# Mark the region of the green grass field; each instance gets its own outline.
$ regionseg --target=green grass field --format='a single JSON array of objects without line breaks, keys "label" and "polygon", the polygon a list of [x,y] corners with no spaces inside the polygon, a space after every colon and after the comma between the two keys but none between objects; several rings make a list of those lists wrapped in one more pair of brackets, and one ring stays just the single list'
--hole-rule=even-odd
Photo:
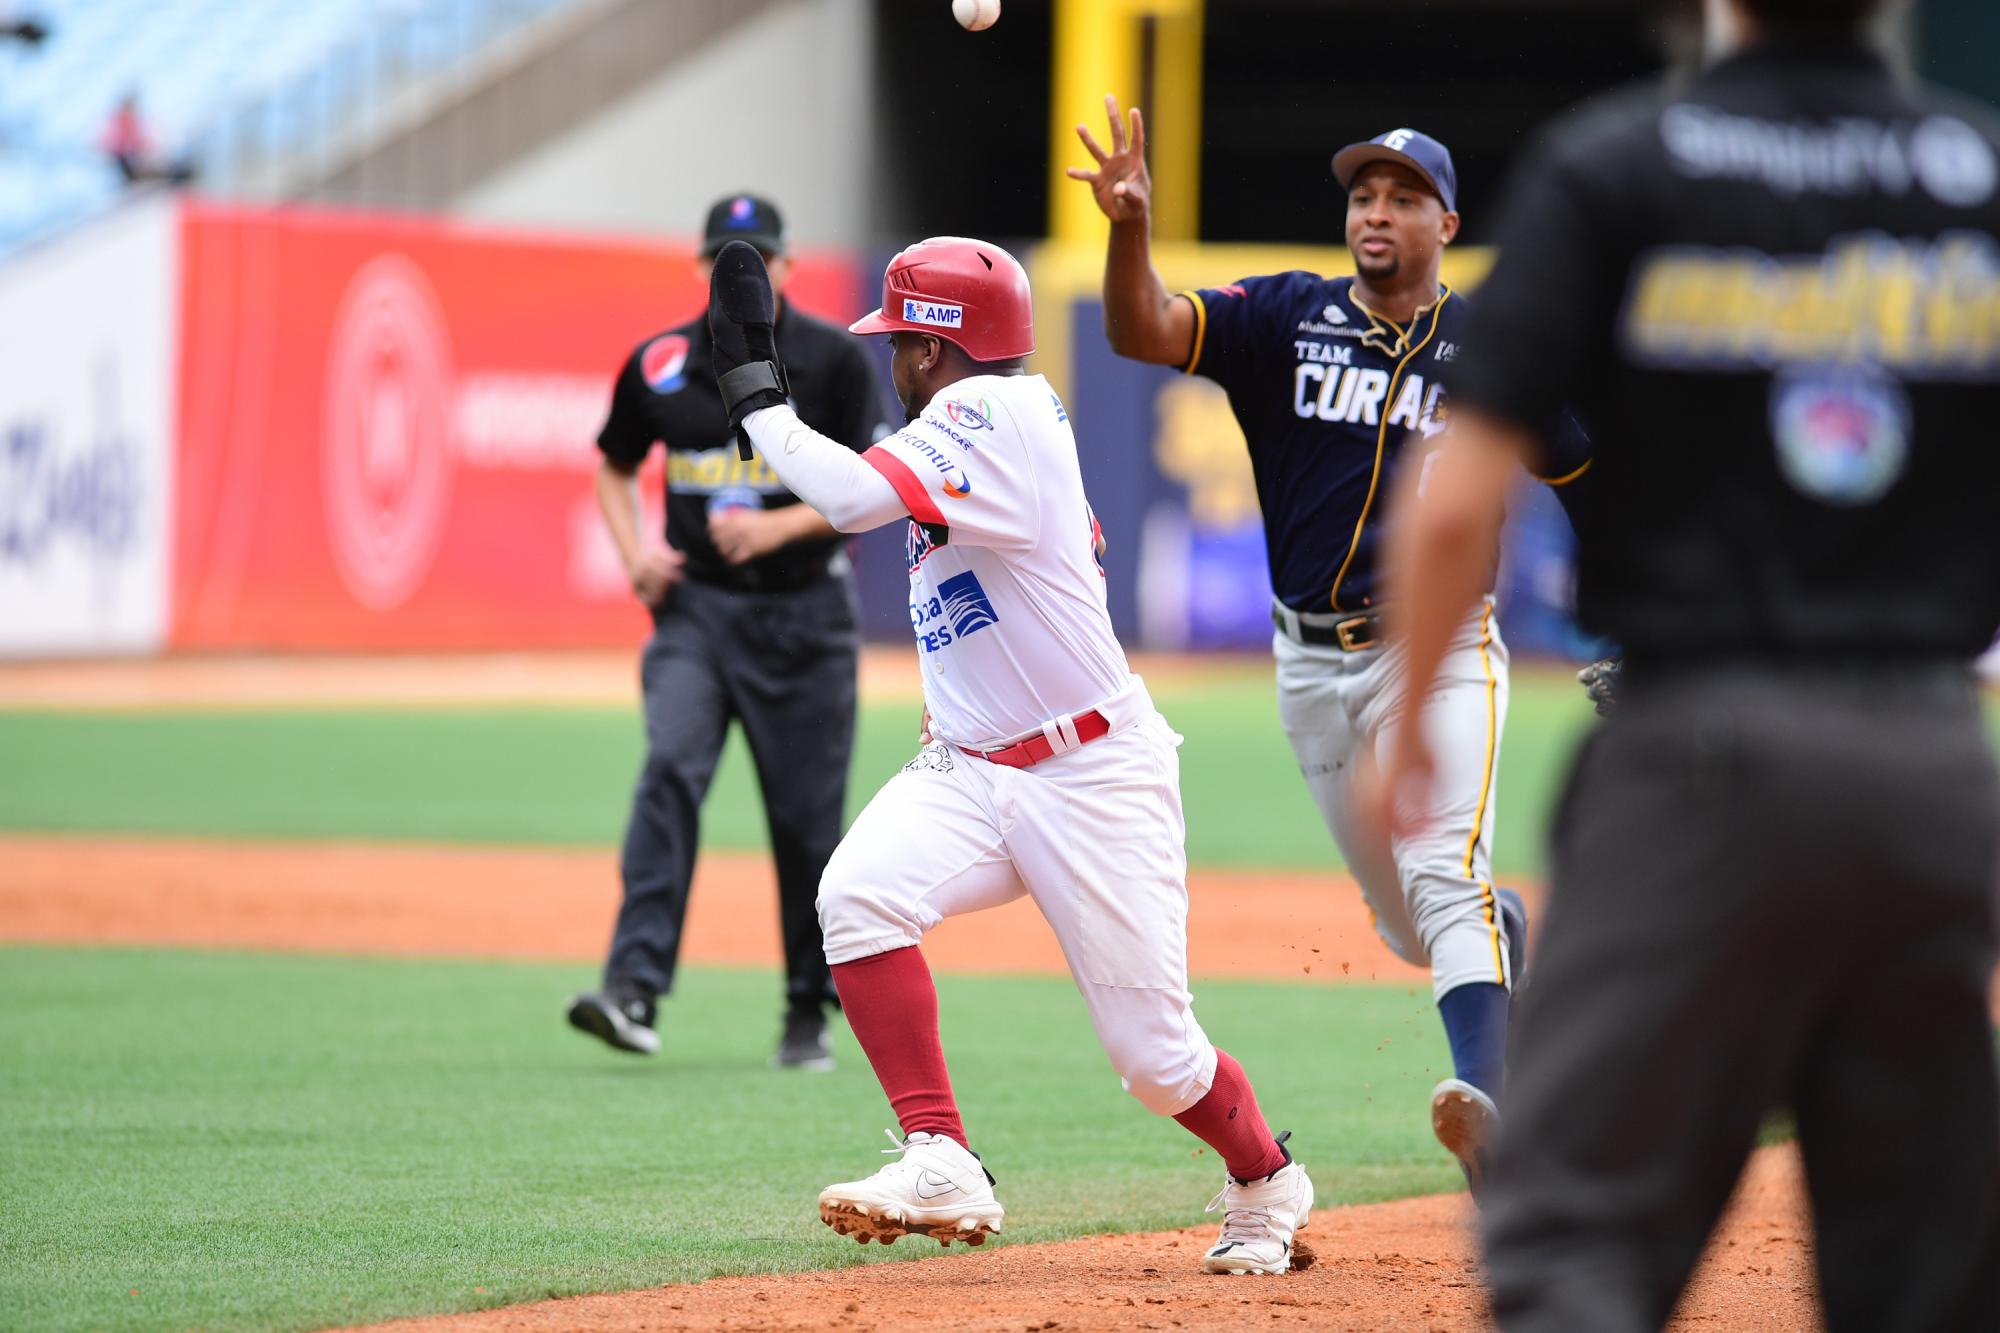
[{"label": "green grass field", "polygon": [[[0,946],[0,1329],[303,1328],[740,1273],[895,1260],[936,1252],[928,1242],[865,1250],[819,1226],[812,1201],[821,1185],[874,1170],[888,1108],[843,1028],[834,1075],[782,1075],[766,1068],[778,1006],[768,973],[693,968],[662,1017],[669,1049],[652,1062],[617,1056],[568,1032],[558,1017],[564,996],[594,980],[594,967]],[[636,714],[625,708],[327,709],[0,713],[0,830],[609,846],[618,838],[640,747]],[[1064,979],[941,977],[946,1040],[974,1139],[1000,1177],[1010,1242],[1196,1222],[1220,1170],[1178,1127],[1147,1115],[1120,1092]],[[1203,1021],[1256,1075],[1263,1101],[1312,1169],[1324,1203],[1359,1202],[1459,1187],[1457,1171],[1430,1139],[1422,1106],[1447,1058],[1426,988],[1207,982],[1198,987]],[[1221,680],[1157,691],[1180,731],[1191,858],[1199,867],[1338,867],[1277,725],[1268,667],[1252,665]],[[1533,875],[1562,762],[1590,712],[1564,673],[1517,672],[1500,782],[1497,860],[1505,873]],[[911,752],[916,708],[911,701],[864,709],[853,785],[856,808]],[[765,841],[748,762],[733,746],[707,807],[707,846],[757,850]]]},{"label": "green grass field", "polygon": [[[774,1027],[771,977],[756,971],[692,970],[669,1011],[671,1052],[653,1061],[617,1056],[568,1032],[557,1018],[564,994],[589,980],[589,968],[163,952],[0,949],[0,1327],[11,1329],[299,1328],[757,1271],[781,1271],[934,1255],[935,1245],[908,1239],[886,1252],[835,1237],[818,1223],[812,1200],[822,1185],[875,1170],[889,1112],[844,1028],[833,1075],[779,1073],[765,1067]],[[945,1038],[973,1138],[1000,1179],[1010,1242],[1196,1223],[1221,1171],[1180,1129],[1131,1103],[1102,1062],[1072,986],[1057,978],[942,979]],[[1429,1140],[1421,1108],[1446,1055],[1425,993],[1414,988],[1206,984],[1200,999],[1205,1023],[1259,1077],[1262,1100],[1312,1169],[1326,1204],[1454,1188],[1457,1172]]]},{"label": "green grass field", "polygon": [[[479,843],[612,844],[619,838],[642,745],[636,708],[522,708],[501,710],[324,709],[0,713],[0,829],[305,838],[413,839]],[[1340,865],[1279,728],[1268,664],[1251,665],[1202,687],[1168,686],[1156,692],[1164,712],[1188,740],[1181,752],[1190,859],[1197,865],[1326,869]],[[1541,833],[1572,739],[1590,720],[1589,704],[1563,672],[1516,672],[1499,782],[1496,860],[1502,873],[1534,875],[1541,864]],[[857,809],[913,752],[918,707],[914,700],[864,707],[851,782],[851,807]],[[767,841],[747,752],[733,738],[705,811],[704,846],[759,850]]]},{"label": "green grass field", "polygon": [[[692,969],[663,1017],[670,1048],[654,1062],[616,1056],[569,1033],[558,1018],[564,995],[593,981],[593,967],[15,947],[0,956],[0,1328],[298,1328],[676,1281],[921,1256],[936,1247],[908,1241],[887,1254],[835,1237],[818,1224],[812,1201],[821,1185],[875,1169],[888,1109],[844,1029],[835,1075],[780,1075],[764,1065],[775,1031],[773,979],[763,973]],[[526,708],[0,712],[0,828],[198,836],[606,845],[618,839],[641,742],[634,709]],[[1001,1178],[1011,1242],[1197,1222],[1220,1169],[1178,1127],[1147,1115],[1117,1088],[1071,986],[1061,978],[943,978],[946,1037],[974,1138]],[[1325,1202],[1364,1201],[1457,1187],[1457,1171],[1429,1139],[1421,1107],[1447,1055],[1422,988],[1210,983],[1200,989],[1204,1021],[1259,1076],[1262,1098],[1313,1169]],[[1268,666],[1253,664],[1219,681],[1160,690],[1162,706],[1188,739],[1182,753],[1192,859],[1211,866],[1332,868],[1339,865],[1277,727]],[[1529,674],[1518,681],[1499,806],[1508,865],[1530,871],[1561,755],[1588,708],[1565,680]],[[732,744],[707,807],[705,845],[750,850],[766,845],[748,757]],[[852,782],[856,809],[913,749],[913,700],[865,709]]]}]

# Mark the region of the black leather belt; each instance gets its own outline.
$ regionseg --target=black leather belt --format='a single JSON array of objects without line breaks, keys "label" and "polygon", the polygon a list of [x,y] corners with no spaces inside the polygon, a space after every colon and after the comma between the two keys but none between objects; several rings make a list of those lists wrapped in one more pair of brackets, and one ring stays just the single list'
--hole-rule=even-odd
[{"label": "black leather belt", "polygon": [[1379,611],[1370,611],[1328,623],[1321,623],[1327,618],[1317,617],[1310,623],[1302,613],[1287,617],[1275,605],[1271,617],[1279,630],[1299,642],[1315,646],[1332,647],[1351,652],[1377,648],[1383,643]]}]

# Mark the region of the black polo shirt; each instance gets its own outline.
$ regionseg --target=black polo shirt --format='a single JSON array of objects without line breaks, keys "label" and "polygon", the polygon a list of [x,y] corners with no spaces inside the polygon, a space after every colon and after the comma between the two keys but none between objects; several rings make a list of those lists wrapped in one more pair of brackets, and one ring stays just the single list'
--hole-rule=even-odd
[{"label": "black polo shirt", "polygon": [[1448,378],[1455,401],[1529,426],[1574,403],[1598,441],[1591,488],[1578,505],[1580,619],[1623,644],[1632,661],[1970,659],[1990,642],[2000,621],[2000,447],[2000,131],[1988,108],[1894,78],[1884,60],[1849,39],[1796,36],[1767,44],[1711,68],[1684,89],[1621,95],[1559,124],[1520,172],[1461,360]]},{"label": "black polo shirt", "polygon": [[[742,566],[731,566],[716,550],[707,527],[710,513],[732,505],[774,509],[799,503],[760,457],[741,461],[717,389],[706,320],[703,316],[649,338],[635,349],[617,378],[609,415],[596,442],[608,459],[629,470],[639,467],[656,442],[666,448],[667,476],[666,536],[669,544],[686,555],[686,573],[703,581],[748,590],[779,590],[799,586],[824,576],[843,539],[797,542]],[[782,305],[776,327],[777,346],[789,379],[792,405],[806,424],[859,452],[891,429],[881,408],[878,381],[860,340],[838,327],[786,305]]]}]

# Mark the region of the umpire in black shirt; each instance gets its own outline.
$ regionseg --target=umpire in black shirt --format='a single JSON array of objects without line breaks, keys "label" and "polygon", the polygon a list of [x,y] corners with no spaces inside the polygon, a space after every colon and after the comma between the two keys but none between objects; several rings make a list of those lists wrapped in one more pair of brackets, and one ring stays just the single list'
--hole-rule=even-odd
[{"label": "umpire in black shirt", "polygon": [[[1987,989],[1994,969],[2000,794],[1969,666],[2000,624],[2000,130],[1986,109],[1898,79],[1863,39],[1874,0],[1711,0],[1718,60],[1685,89],[1620,97],[1562,123],[1523,169],[1453,386],[1454,425],[1394,540],[1392,597],[1409,650],[1409,697],[1423,697],[1444,643],[1484,578],[1508,477],[1543,448],[1530,427],[1574,402],[1598,443],[1592,489],[1579,508],[1579,615],[1627,649],[1620,708],[1582,746],[1555,821],[1550,909],[1512,1032],[1509,1095],[1483,1218],[1496,1315],[1507,1330],[1644,1330],[1665,1324],[1770,1108],[1793,1111],[1806,1166],[1827,1324],[1834,1332],[2000,1328],[2000,1104]],[[1376,816],[1394,825],[1429,771],[1421,730],[1405,727],[1371,796]]]},{"label": "umpire in black shirt", "polygon": [[[841,835],[856,704],[857,635],[843,537],[783,487],[761,459],[740,460],[716,386],[705,314],[642,342],[623,366],[601,436],[597,492],[605,522],[656,625],[641,662],[648,753],[634,793],[622,854],[624,894],[601,991],[578,995],[567,1012],[571,1024],[624,1051],[657,1051],[656,998],[672,988],[697,842],[699,812],[732,719],[740,722],[757,768],[777,869],[786,965],[786,1016],[775,1062],[784,1067],[830,1068],[825,1012],[835,1002],[814,901],[825,864]],[[858,339],[781,301],[775,335],[788,370],[793,404],[808,425],[860,451],[886,430],[875,376]],[[747,240],[763,251],[776,287],[787,271],[781,218],[769,201],[742,194],[718,201],[706,219],[703,261],[731,240]],[[656,442],[666,447],[668,549],[643,546],[635,475]]]}]

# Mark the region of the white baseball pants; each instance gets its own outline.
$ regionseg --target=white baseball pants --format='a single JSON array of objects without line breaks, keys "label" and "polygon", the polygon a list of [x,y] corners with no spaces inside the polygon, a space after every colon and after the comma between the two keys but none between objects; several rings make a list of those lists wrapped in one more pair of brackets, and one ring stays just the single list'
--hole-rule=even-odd
[{"label": "white baseball pants", "polygon": [[1127,1091],[1154,1113],[1173,1116],[1201,1101],[1215,1078],[1216,1052],[1194,1015],[1186,974],[1186,864],[1176,736],[1135,677],[1131,686],[1098,708],[1113,725],[1107,736],[1026,769],[1002,767],[940,742],[927,746],[877,793],[834,853],[820,884],[819,909],[828,960],[834,965],[917,944],[941,919],[1032,896],[1062,948],[1099,1040]]},{"label": "white baseball pants", "polygon": [[1453,641],[1421,713],[1437,766],[1432,820],[1425,833],[1389,843],[1353,820],[1349,796],[1356,759],[1371,745],[1379,758],[1404,719],[1389,712],[1404,675],[1404,653],[1394,645],[1356,652],[1299,643],[1280,632],[1274,637],[1280,718],[1315,802],[1367,901],[1377,933],[1400,958],[1431,969],[1435,996],[1474,982],[1510,985],[1504,922],[1494,898],[1490,867],[1497,767],[1508,699],[1508,657],[1489,597]]}]

